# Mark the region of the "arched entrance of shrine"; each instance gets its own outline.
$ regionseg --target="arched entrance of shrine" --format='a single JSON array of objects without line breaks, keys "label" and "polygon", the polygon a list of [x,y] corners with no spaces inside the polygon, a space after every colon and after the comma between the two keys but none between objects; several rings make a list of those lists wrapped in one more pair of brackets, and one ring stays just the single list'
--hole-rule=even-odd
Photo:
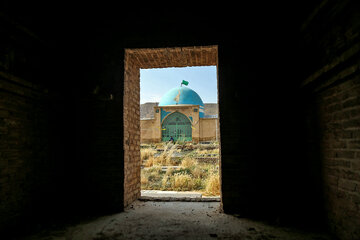
[{"label": "arched entrance of shrine", "polygon": [[162,126],[162,141],[169,141],[171,137],[173,137],[174,141],[192,141],[192,132],[191,123],[189,119],[183,114],[178,112],[175,112],[171,114],[163,121]]}]

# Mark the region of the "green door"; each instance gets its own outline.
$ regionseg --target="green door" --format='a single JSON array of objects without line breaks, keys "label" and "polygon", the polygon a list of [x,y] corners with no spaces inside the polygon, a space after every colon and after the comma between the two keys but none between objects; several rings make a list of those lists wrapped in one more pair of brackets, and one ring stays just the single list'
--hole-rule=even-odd
[{"label": "green door", "polygon": [[170,114],[164,121],[162,125],[162,141],[169,141],[171,137],[173,137],[174,141],[180,140],[181,141],[192,141],[192,132],[191,123],[190,121],[185,115],[178,112],[177,112]]}]

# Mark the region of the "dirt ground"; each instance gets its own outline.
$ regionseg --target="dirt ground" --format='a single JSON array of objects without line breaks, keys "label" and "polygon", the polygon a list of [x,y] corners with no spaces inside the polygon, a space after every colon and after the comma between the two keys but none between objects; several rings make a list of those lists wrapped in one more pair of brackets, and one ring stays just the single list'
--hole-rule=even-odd
[{"label": "dirt ground", "polygon": [[160,240],[165,239],[230,239],[253,240],[327,240],[334,239],[325,234],[304,232],[299,230],[272,226],[259,222],[221,213],[219,202],[147,202],[137,201],[121,213],[102,217],[90,222],[67,228],[66,230],[54,232],[45,235],[41,234],[27,238],[26,240],[107,240],[134,239],[156,239]]}]

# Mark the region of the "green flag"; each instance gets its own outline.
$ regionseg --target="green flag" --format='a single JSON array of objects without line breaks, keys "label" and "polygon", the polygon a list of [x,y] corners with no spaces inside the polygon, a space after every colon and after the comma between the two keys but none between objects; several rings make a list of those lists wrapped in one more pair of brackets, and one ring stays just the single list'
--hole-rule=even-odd
[{"label": "green flag", "polygon": [[190,83],[188,81],[182,80],[181,86],[183,85],[187,85],[186,86]]}]

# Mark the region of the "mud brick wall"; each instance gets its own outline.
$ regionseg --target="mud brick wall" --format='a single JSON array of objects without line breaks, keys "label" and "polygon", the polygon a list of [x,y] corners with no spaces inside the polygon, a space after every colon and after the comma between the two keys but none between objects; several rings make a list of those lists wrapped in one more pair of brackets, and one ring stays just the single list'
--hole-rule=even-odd
[{"label": "mud brick wall", "polygon": [[140,69],[134,62],[134,58],[131,58],[129,53],[125,51],[125,58],[124,88],[123,109],[124,127],[124,206],[128,205],[135,200],[140,197],[140,120]]},{"label": "mud brick wall", "polygon": [[317,98],[317,104],[319,112],[320,138],[320,147],[323,159],[324,195],[328,212],[329,222],[335,232],[344,239],[356,239],[360,237],[360,230],[359,226],[360,220],[360,74],[343,83],[333,87],[319,94]]},{"label": "mud brick wall", "polygon": [[344,82],[340,82],[328,88],[313,94],[310,98],[308,110],[309,111],[308,120],[308,150],[312,152],[309,155],[314,162],[318,160],[322,170],[322,182],[324,204],[328,219],[328,223],[333,232],[342,239],[358,239],[360,235],[359,227],[360,217],[360,119],[360,74],[358,73],[348,77]]},{"label": "mud brick wall", "polygon": [[[123,95],[122,88],[123,76],[122,63],[125,56],[118,56],[113,65],[106,58],[109,54],[103,50],[96,58],[99,69],[111,69],[101,74],[90,66],[96,61],[87,62],[80,48],[73,49],[70,44],[60,50],[38,36],[30,29],[18,22],[12,20],[12,16],[0,15],[1,36],[0,43],[0,231],[5,238],[6,234],[20,234],[57,222],[66,222],[77,217],[118,212],[123,209],[124,172],[123,167]],[[99,89],[97,94],[93,93],[95,88]],[[70,51],[74,58],[68,58]],[[74,53],[81,55],[76,57]],[[62,63],[66,62],[66,68]]]},{"label": "mud brick wall", "polygon": [[[0,231],[8,230],[16,224],[22,224],[26,217],[32,215],[37,207],[45,203],[45,198],[40,197],[49,182],[50,166],[47,161],[48,155],[47,128],[47,91],[39,86],[24,79],[32,77],[19,71],[24,69],[24,62],[29,59],[28,52],[24,48],[5,41],[9,39],[2,38],[2,43],[0,51],[0,217]],[[15,32],[13,36],[15,38],[23,33]]]},{"label": "mud brick wall", "polygon": [[[41,41],[28,29],[0,14],[0,32],[1,36],[0,43],[0,232],[13,231],[15,226],[23,226],[31,215],[33,220],[42,214],[36,212],[39,206],[45,206],[49,196],[47,190],[50,189],[51,181],[52,165],[47,161],[49,145],[47,140],[48,114],[48,92],[41,83],[43,79],[40,68],[44,49]],[[7,236],[2,234],[5,239]]]},{"label": "mud brick wall", "polygon": [[360,233],[360,107],[360,51],[359,38],[360,25],[359,6],[353,2],[338,1],[322,5],[308,22],[303,25],[304,43],[307,47],[308,54],[314,56],[310,61],[311,67],[306,78],[303,83],[303,88],[307,93],[304,101],[308,102],[308,150],[312,152],[310,155],[314,162],[319,158],[322,171],[324,203],[327,214],[329,226],[340,239],[360,239]]}]

